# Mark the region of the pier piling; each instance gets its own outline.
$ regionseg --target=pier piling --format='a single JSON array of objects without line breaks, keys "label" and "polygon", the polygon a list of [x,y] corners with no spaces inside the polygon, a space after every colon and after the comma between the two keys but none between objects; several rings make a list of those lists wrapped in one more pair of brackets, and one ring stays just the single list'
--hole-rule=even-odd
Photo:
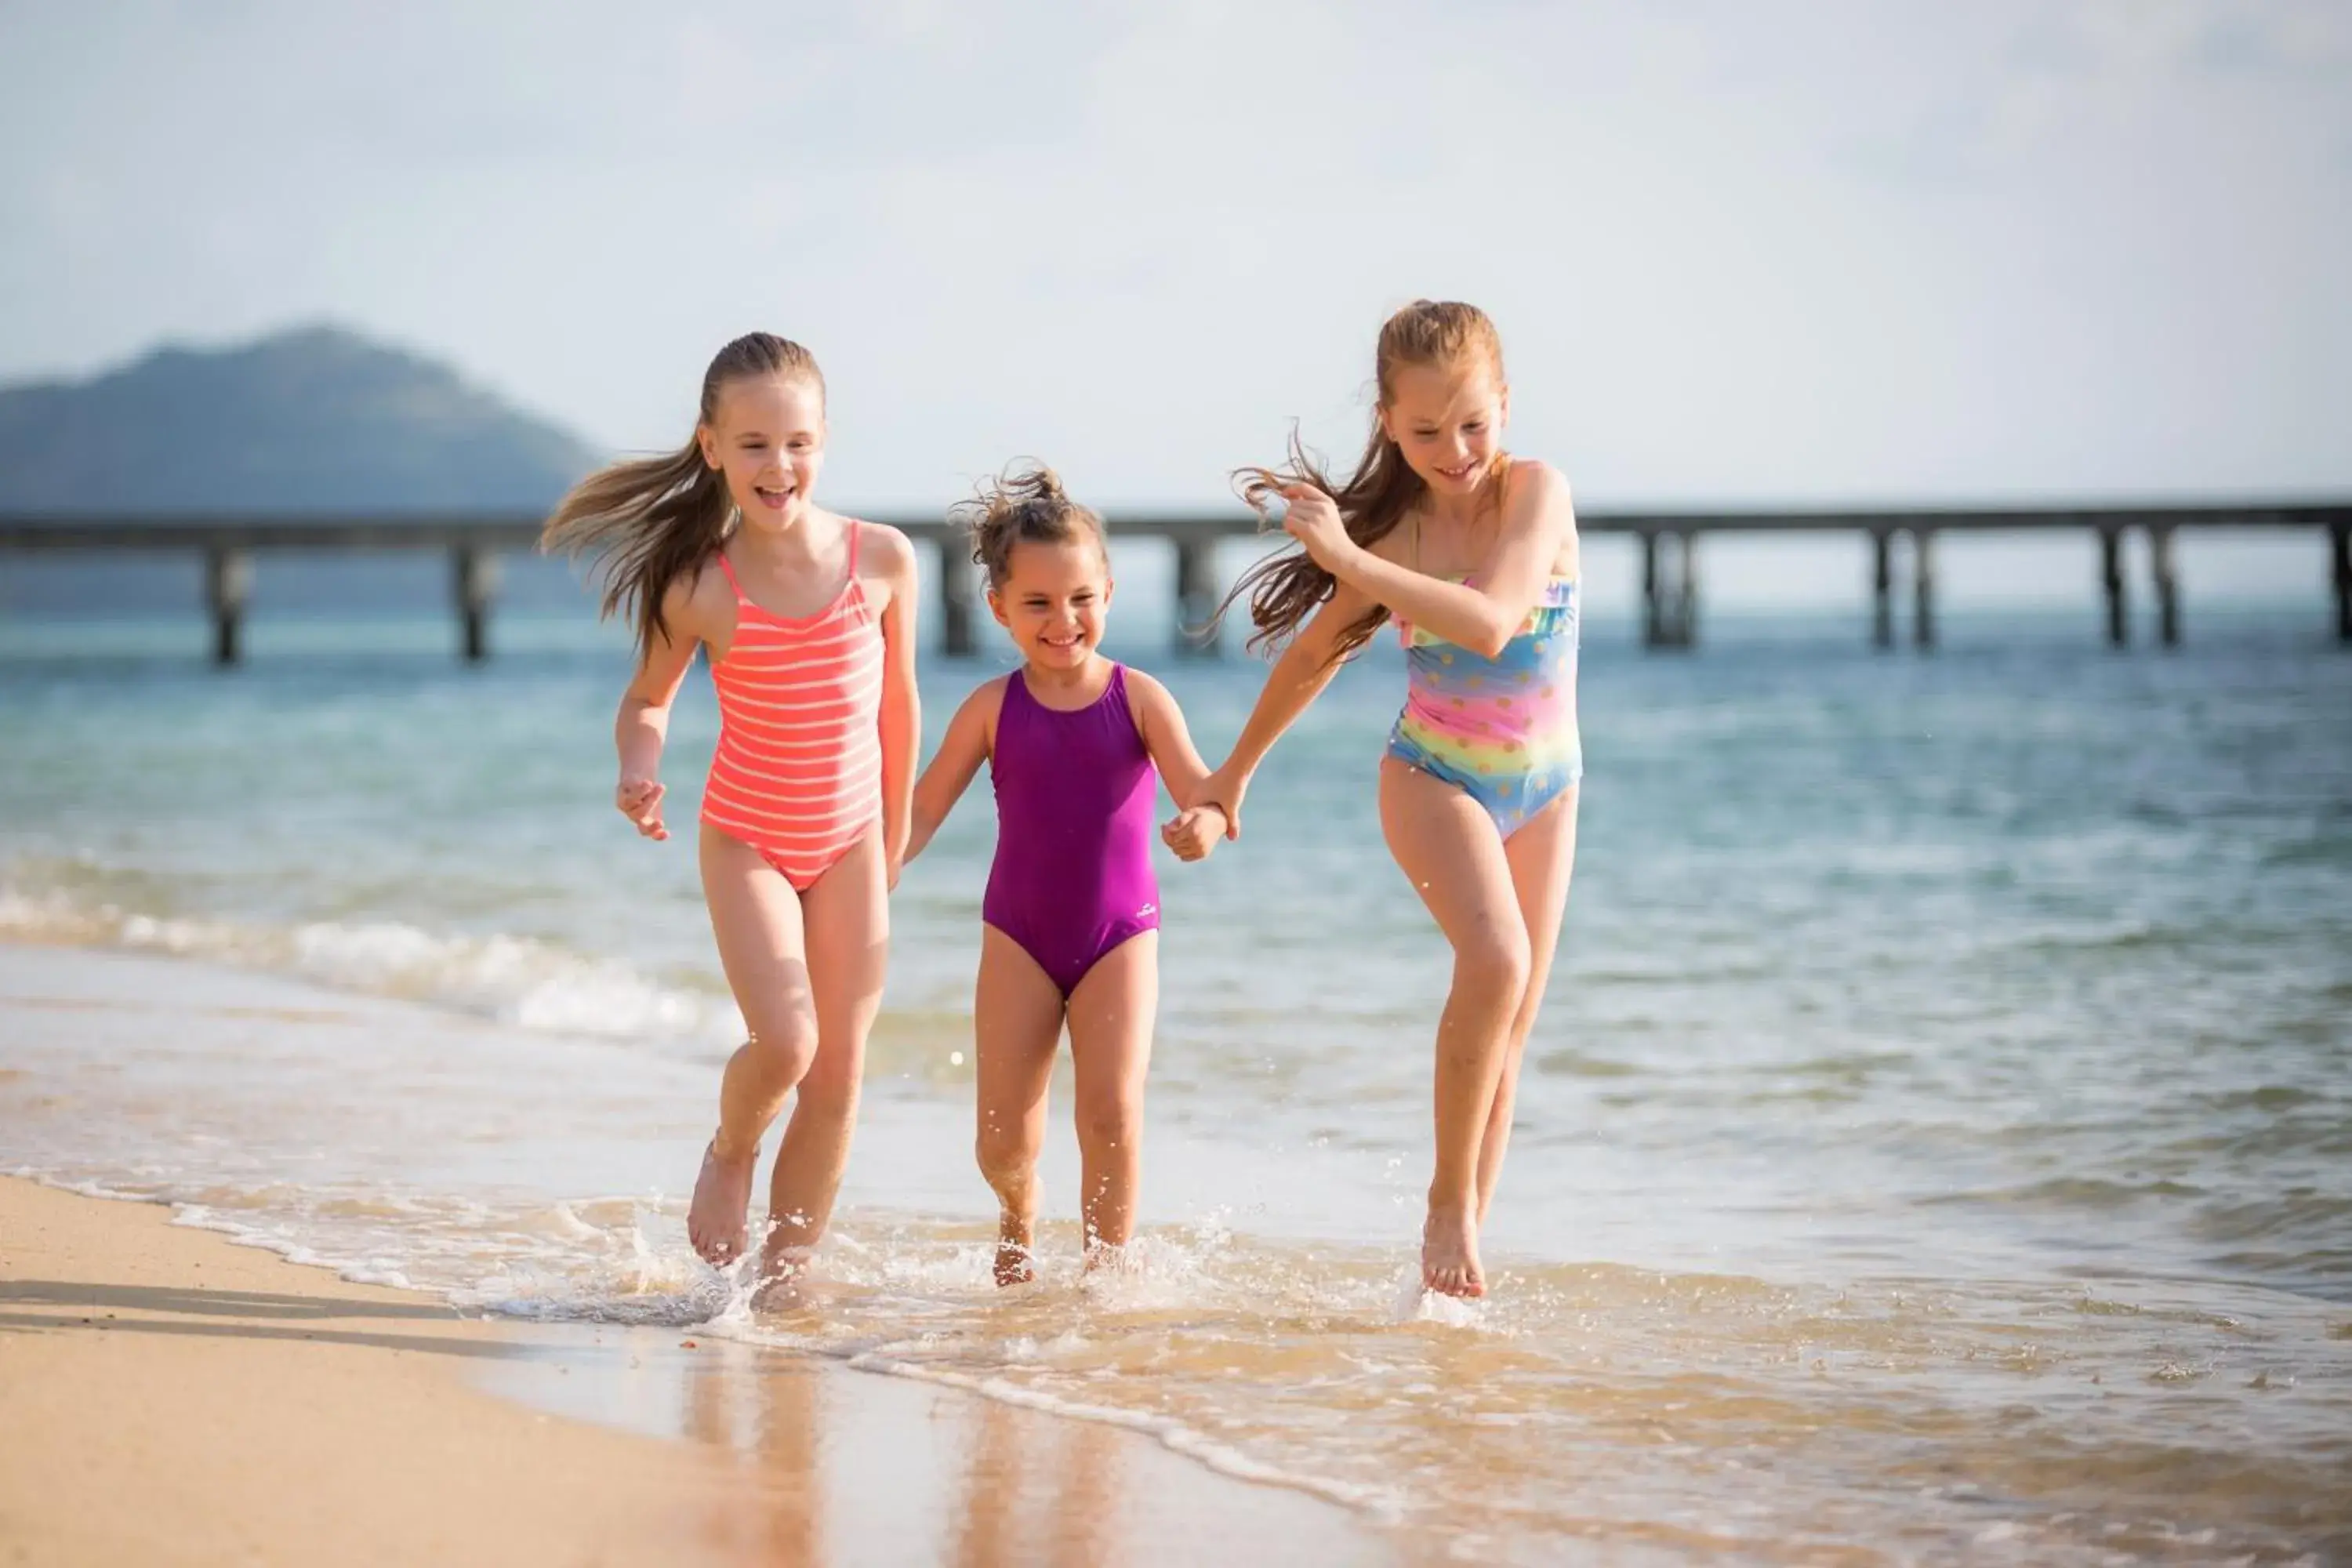
[{"label": "pier piling", "polygon": [[1874,527],[1871,531],[1873,552],[1873,644],[1878,649],[1891,649],[1894,638],[1892,602],[1892,530]]},{"label": "pier piling", "polygon": [[2176,648],[2180,643],[2180,621],[2173,528],[2158,524],[2148,528],[2148,539],[2152,585],[2158,606],[2160,646]]},{"label": "pier piling", "polygon": [[1175,541],[1177,620],[1174,645],[1180,654],[1208,655],[1215,652],[1215,639],[1209,624],[1217,608],[1219,592],[1215,565],[1215,539],[1208,536],[1181,536]]},{"label": "pier piling", "polygon": [[499,565],[497,557],[479,546],[462,545],[452,552],[453,595],[461,624],[461,652],[468,663],[480,663],[488,658],[487,628],[490,606],[498,587]]},{"label": "pier piling", "polygon": [[2101,552],[2101,578],[2106,614],[2108,641],[2111,647],[2121,648],[2128,646],[2129,633],[2126,583],[2122,567],[2122,531],[2120,526],[2102,526],[2098,529]]},{"label": "pier piling", "polygon": [[1931,649],[1937,641],[1934,605],[1935,578],[1934,551],[1935,530],[1916,526],[1910,531],[1914,583],[1914,643],[1921,650]]},{"label": "pier piling", "polygon": [[1675,609],[1679,601],[1673,578],[1674,551],[1665,538],[1656,531],[1647,531],[1643,536],[1643,563],[1644,647],[1654,649],[1681,646],[1676,636]]},{"label": "pier piling", "polygon": [[2352,647],[2352,521],[2339,520],[2331,524],[2332,584],[2336,601],[2337,641]]},{"label": "pier piling", "polygon": [[242,655],[241,626],[249,598],[253,574],[250,552],[241,549],[217,546],[205,551],[205,598],[213,626],[213,662],[225,668],[239,663]]},{"label": "pier piling", "polygon": [[1697,584],[1696,531],[1679,532],[1681,565],[1678,616],[1679,647],[1689,647],[1696,645],[1697,612]]},{"label": "pier piling", "polygon": [[1643,533],[1644,644],[1651,648],[1690,648],[1695,643],[1696,595],[1695,534],[1685,531],[1650,530]]},{"label": "pier piling", "polygon": [[950,657],[971,657],[977,650],[975,617],[975,564],[959,537],[943,537],[940,542],[939,580],[940,599],[943,651]]}]

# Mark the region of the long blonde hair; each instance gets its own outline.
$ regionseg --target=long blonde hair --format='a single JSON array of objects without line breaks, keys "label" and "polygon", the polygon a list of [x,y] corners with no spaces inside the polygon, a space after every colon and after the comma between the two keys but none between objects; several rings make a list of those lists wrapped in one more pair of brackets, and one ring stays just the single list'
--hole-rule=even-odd
[{"label": "long blonde hair", "polygon": [[702,382],[697,432],[673,455],[615,462],[585,478],[562,499],[541,530],[540,550],[593,558],[592,574],[601,582],[600,617],[625,613],[635,625],[639,658],[648,655],[656,638],[669,636],[661,604],[673,582],[699,571],[720,548],[730,532],[735,511],[720,472],[709,465],[700,450],[699,431],[714,424],[719,395],[730,382],[777,374],[808,378],[824,396],[824,378],[814,355],[803,345],[773,334],[757,331],[730,341],[712,358]]},{"label": "long blonde hair", "polygon": [[[1236,471],[1235,482],[1245,501],[1261,508],[1286,484],[1306,482],[1332,496],[1351,540],[1367,548],[1393,531],[1427,490],[1376,416],[1364,455],[1347,481],[1336,484],[1305,449],[1294,429],[1286,468],[1246,468]],[[1393,406],[1396,372],[1405,366],[1452,367],[1482,361],[1499,384],[1505,374],[1499,333],[1485,312],[1467,303],[1423,300],[1394,312],[1382,326],[1375,354],[1379,409]],[[1335,591],[1336,579],[1302,550],[1283,552],[1258,563],[1242,575],[1217,611],[1213,626],[1246,595],[1255,628],[1248,646],[1254,650],[1279,648]],[[1377,605],[1343,631],[1331,657],[1344,659],[1364,645],[1389,616]],[[1496,467],[1508,460],[1497,452]]]}]

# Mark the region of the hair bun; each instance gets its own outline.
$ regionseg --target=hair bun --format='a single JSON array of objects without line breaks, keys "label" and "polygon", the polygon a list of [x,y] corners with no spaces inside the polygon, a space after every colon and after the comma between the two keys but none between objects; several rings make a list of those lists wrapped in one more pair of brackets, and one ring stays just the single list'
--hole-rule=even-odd
[{"label": "hair bun", "polygon": [[1056,542],[1086,538],[1103,547],[1104,530],[1099,517],[1069,499],[1056,472],[1034,458],[1008,468],[994,479],[979,484],[974,497],[951,510],[950,521],[961,524],[970,538],[974,561],[987,569],[992,586],[1003,584],[1008,572],[1013,546],[1021,540]]}]

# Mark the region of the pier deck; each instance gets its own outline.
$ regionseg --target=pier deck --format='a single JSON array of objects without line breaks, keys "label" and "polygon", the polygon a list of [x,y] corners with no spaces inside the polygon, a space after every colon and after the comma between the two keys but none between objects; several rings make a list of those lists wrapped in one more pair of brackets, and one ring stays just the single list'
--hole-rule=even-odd
[{"label": "pier deck", "polygon": [[[1884,648],[1895,643],[1897,536],[1906,539],[1912,640],[1923,649],[1935,645],[1935,541],[1945,532],[2087,531],[2100,542],[2099,574],[2108,641],[2122,647],[2130,637],[2123,539],[2135,529],[2147,534],[2159,643],[2174,647],[2184,635],[2174,539],[2180,531],[2320,530],[2327,533],[2337,641],[2352,646],[2352,499],[2093,506],[1715,510],[1598,510],[1579,515],[1583,532],[1635,534],[1641,540],[1644,646],[1665,650],[1695,646],[1698,623],[1698,539],[1706,533],[1852,532],[1872,541],[1873,642]],[[239,660],[255,554],[272,552],[428,551],[447,553],[462,657],[486,658],[500,554],[535,549],[541,519],[508,513],[397,516],[0,515],[0,552],[103,553],[190,552],[203,556],[214,658],[224,665]],[[1238,509],[1221,512],[1111,513],[1106,518],[1118,538],[1162,537],[1176,552],[1174,631],[1180,647],[1190,647],[1223,592],[1214,564],[1218,542],[1260,531],[1255,515]],[[979,591],[974,568],[941,516],[877,516],[937,549],[936,584],[942,648],[952,656],[977,650]]]}]

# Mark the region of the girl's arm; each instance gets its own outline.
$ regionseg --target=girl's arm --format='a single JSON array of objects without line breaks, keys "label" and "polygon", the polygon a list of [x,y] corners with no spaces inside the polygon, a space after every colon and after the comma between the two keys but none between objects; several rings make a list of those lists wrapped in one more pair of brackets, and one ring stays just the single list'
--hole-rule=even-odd
[{"label": "girl's arm", "polygon": [[1179,704],[1160,681],[1130,667],[1127,673],[1127,684],[1140,739],[1172,802],[1181,811],[1196,805],[1195,792],[1211,773],[1193,743]]},{"label": "girl's arm", "polygon": [[1195,801],[1220,806],[1227,819],[1227,837],[1239,837],[1242,803],[1252,776],[1276,742],[1319,695],[1337,673],[1339,662],[1335,656],[1342,633],[1372,608],[1372,602],[1343,578],[1277,659],[1252,712],[1226,761],[1196,788]]},{"label": "girl's arm", "polygon": [[700,639],[691,605],[692,581],[681,578],[664,592],[664,618],[669,632],[656,634],[649,648],[641,657],[620,703],[615,721],[615,741],[620,768],[614,803],[645,837],[663,841],[669,837],[660,810],[666,789],[657,780],[672,705]]},{"label": "girl's arm", "polygon": [[1199,797],[1200,787],[1211,773],[1193,743],[1179,704],[1160,681],[1130,668],[1127,685],[1139,735],[1160,777],[1180,815],[1162,827],[1163,839],[1181,858],[1190,861],[1204,858],[1231,826],[1223,805]]},{"label": "girl's arm", "polygon": [[912,543],[897,529],[866,525],[889,589],[879,621],[886,649],[879,716],[884,846],[887,884],[895,888],[902,863],[908,857],[914,772],[920,739],[919,699],[917,677],[918,631],[918,576]]},{"label": "girl's arm", "polygon": [[1547,464],[1530,461],[1516,464],[1509,478],[1499,537],[1475,585],[1452,584],[1376,554],[1349,540],[1331,499],[1312,486],[1291,486],[1283,492],[1291,503],[1284,523],[1324,568],[1372,601],[1449,642],[1491,658],[1499,655],[1541,597],[1554,565],[1575,537],[1572,503],[1565,479]]},{"label": "girl's arm", "polygon": [[919,856],[958,801],[991,752],[994,722],[1001,707],[1005,680],[1000,677],[979,687],[956,711],[939,747],[913,790],[910,833],[904,858],[908,861]]}]

